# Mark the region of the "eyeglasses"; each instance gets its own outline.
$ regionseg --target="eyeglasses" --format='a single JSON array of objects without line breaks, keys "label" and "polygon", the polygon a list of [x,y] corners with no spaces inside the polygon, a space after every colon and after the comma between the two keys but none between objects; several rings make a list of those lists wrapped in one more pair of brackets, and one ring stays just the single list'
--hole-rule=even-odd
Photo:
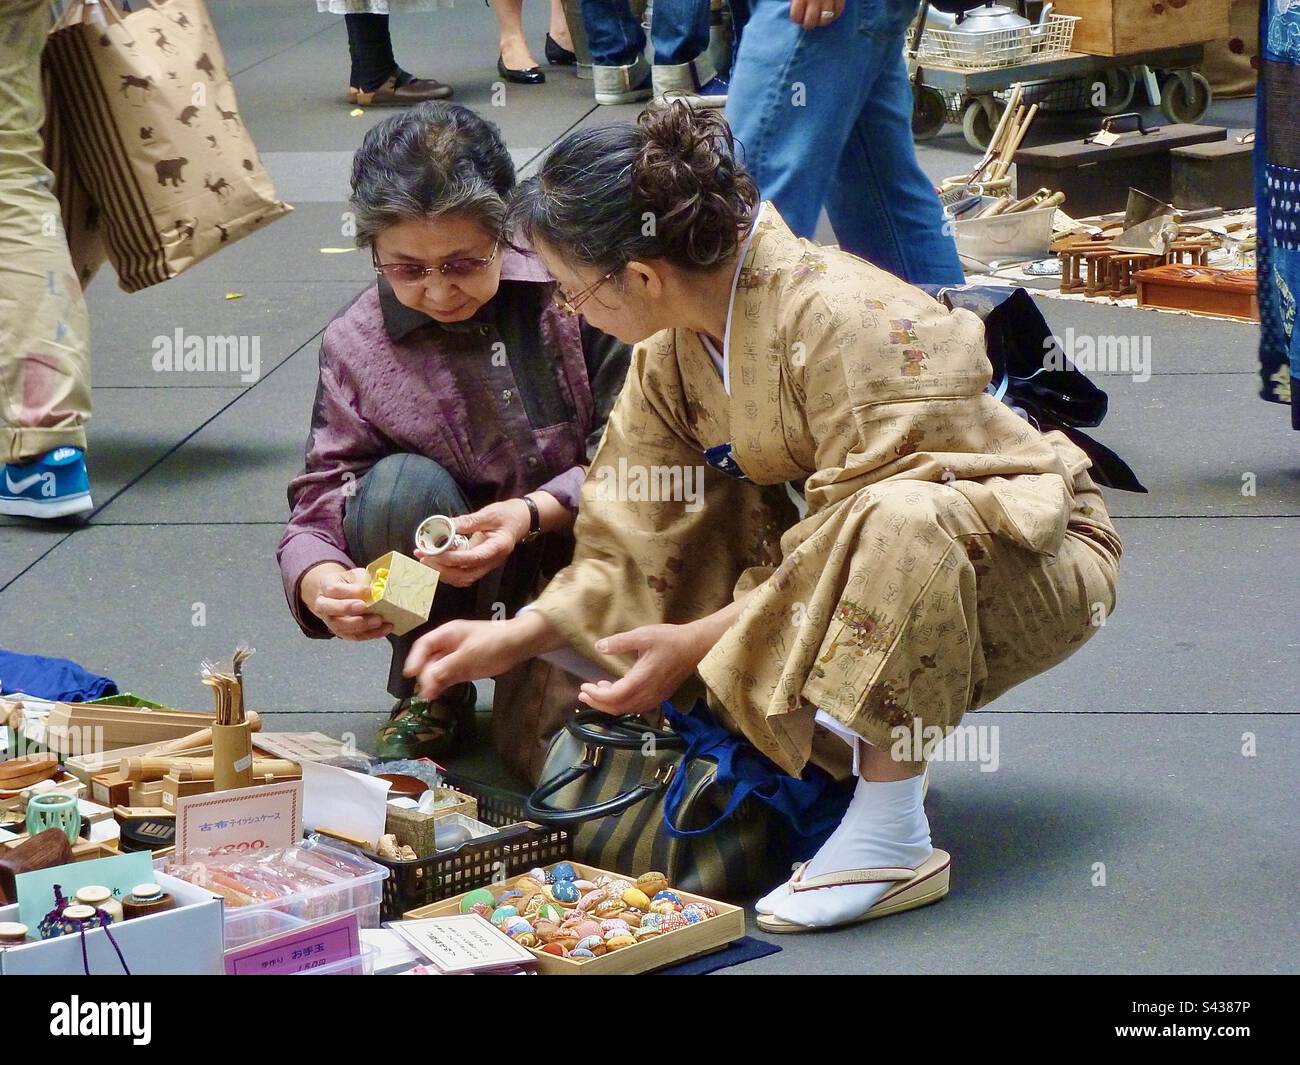
[{"label": "eyeglasses", "polygon": [[372,258],[376,273],[385,277],[393,284],[414,284],[421,283],[432,274],[437,273],[444,276],[465,277],[486,269],[495,260],[501,243],[499,238],[494,244],[491,255],[485,258],[474,258],[468,257],[449,260],[437,266],[428,266],[416,263],[398,263],[382,264],[378,262],[376,251],[372,247]]},{"label": "eyeglasses", "polygon": [[619,272],[622,267],[618,267],[606,274],[586,289],[572,297],[566,297],[557,282],[552,291],[552,301],[556,307],[570,315],[576,315],[580,306],[588,299],[602,286]]}]

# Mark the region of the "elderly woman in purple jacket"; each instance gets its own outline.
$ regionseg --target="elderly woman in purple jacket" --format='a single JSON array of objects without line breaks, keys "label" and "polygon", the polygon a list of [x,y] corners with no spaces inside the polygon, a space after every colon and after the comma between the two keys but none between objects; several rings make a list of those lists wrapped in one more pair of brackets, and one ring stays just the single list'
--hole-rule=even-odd
[{"label": "elderly woman in purple jacket", "polygon": [[[569,556],[579,488],[627,369],[628,349],[555,304],[553,282],[536,256],[514,245],[505,229],[505,202],[515,182],[514,167],[495,128],[464,107],[431,101],[370,129],[354,160],[352,182],[358,244],[371,249],[378,280],[327,325],[304,470],[288,487],[291,516],[277,552],[290,609],[308,637],[363,640],[387,637],[394,647],[388,689],[398,702],[379,737],[377,753],[385,757],[437,756],[472,719],[474,686],[462,685],[431,703],[416,699],[401,670],[410,645],[420,634],[450,619],[512,615]],[[469,546],[420,560],[441,572],[429,624],[399,637],[368,607],[366,564],[392,549],[415,554],[414,532],[421,520],[432,514],[453,515]]]}]

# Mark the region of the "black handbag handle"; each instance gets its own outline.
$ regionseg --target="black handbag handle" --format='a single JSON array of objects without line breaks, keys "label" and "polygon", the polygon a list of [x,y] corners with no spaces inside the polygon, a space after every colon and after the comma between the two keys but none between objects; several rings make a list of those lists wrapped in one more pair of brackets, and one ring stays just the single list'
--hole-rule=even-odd
[{"label": "black handbag handle", "polygon": [[[1113,125],[1122,119],[1132,118],[1136,120],[1137,130],[1128,132],[1136,132],[1144,137],[1157,131],[1162,127],[1157,126],[1147,129],[1142,116],[1139,112],[1126,112],[1107,117],[1103,121],[1099,132],[1105,133],[1114,132]],[[1091,143],[1096,134],[1091,134],[1084,139],[1083,143]]]},{"label": "black handbag handle", "polygon": [[[599,765],[605,747],[624,750],[640,749],[648,733],[653,742],[669,749],[683,749],[686,742],[674,732],[654,728],[641,718],[613,719],[599,711],[582,711],[567,723],[568,731],[584,743],[584,755],[582,761],[540,784],[524,802],[524,814],[529,819],[557,827],[569,827],[621,813],[667,787],[678,767],[674,762],[659,768],[653,778],[605,801],[564,811],[550,804],[548,800],[559,791],[595,771]],[[590,727],[597,724],[602,726],[600,730]]]},{"label": "black handbag handle", "polygon": [[566,724],[568,731],[585,744],[624,750],[635,750],[642,747],[648,737],[656,747],[670,749],[685,749],[685,741],[681,736],[670,730],[656,728],[639,716],[633,715],[616,717],[597,710],[588,710],[576,713]]}]

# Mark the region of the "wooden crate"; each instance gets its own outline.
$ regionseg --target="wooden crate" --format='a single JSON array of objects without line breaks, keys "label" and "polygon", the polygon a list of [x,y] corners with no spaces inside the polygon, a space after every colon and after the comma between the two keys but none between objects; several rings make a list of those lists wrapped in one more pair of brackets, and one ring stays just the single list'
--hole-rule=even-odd
[{"label": "wooden crate", "polygon": [[1148,0],[1056,0],[1054,11],[1058,14],[1078,16],[1071,47],[1073,51],[1102,56],[1127,55],[1157,49],[1227,39],[1229,35],[1229,13],[1232,0],[1188,0],[1177,6],[1169,2],[1159,3]]},{"label": "wooden crate", "polygon": [[1137,272],[1134,276],[1137,286],[1138,306],[1185,310],[1255,322],[1259,321],[1256,275],[1253,270],[1232,271],[1215,267],[1168,264]]},{"label": "wooden crate", "polygon": [[[565,959],[533,949],[538,959],[537,970],[544,975],[627,975],[645,973],[720,949],[745,936],[744,912],[741,908],[701,896],[671,888],[684,903],[706,903],[716,911],[715,917],[651,938],[614,952],[590,959]],[[462,894],[409,912],[403,916],[412,919],[458,914]],[[582,878],[591,880],[600,875],[624,877],[633,881],[636,877],[571,862]],[[515,877],[494,887],[494,894],[509,889],[520,877]]]}]

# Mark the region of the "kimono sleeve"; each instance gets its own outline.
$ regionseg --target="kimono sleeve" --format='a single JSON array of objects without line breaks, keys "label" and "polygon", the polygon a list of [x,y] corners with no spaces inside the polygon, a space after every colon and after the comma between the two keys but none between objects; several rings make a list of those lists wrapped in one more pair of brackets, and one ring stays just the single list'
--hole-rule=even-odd
[{"label": "kimono sleeve", "polygon": [[576,525],[574,561],[559,573],[531,607],[549,620],[578,654],[605,670],[621,675],[635,658],[604,656],[593,649],[598,639],[644,625],[693,621],[730,603],[739,576],[752,565],[779,562],[779,518],[772,511],[767,490],[716,471],[703,462],[702,449],[690,432],[682,386],[669,340],[653,339],[633,352],[632,365],[583,486]]}]

